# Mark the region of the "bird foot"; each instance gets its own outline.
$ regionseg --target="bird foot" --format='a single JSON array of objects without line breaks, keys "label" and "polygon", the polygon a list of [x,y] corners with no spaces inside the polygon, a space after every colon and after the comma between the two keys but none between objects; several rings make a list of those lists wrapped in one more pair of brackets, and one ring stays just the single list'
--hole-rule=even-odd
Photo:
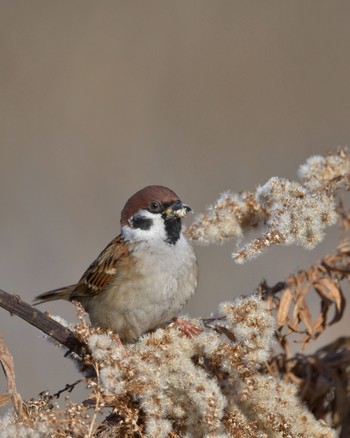
[{"label": "bird foot", "polygon": [[129,358],[129,356],[118,334],[117,333],[113,333],[112,336],[113,340],[117,343],[120,348],[122,356],[125,358]]},{"label": "bird foot", "polygon": [[183,319],[175,317],[172,320],[177,323],[184,334],[190,338],[194,338],[193,337],[198,335],[203,332],[203,329],[192,323],[188,322]]}]

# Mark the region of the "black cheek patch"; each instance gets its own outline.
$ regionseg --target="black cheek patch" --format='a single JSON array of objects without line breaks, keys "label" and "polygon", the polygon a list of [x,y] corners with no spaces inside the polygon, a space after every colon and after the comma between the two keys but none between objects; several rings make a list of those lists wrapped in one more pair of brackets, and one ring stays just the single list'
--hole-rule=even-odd
[{"label": "black cheek patch", "polygon": [[149,230],[151,227],[153,223],[153,220],[149,218],[147,218],[140,216],[135,216],[137,217],[133,217],[131,223],[132,227],[135,228],[143,230]]}]

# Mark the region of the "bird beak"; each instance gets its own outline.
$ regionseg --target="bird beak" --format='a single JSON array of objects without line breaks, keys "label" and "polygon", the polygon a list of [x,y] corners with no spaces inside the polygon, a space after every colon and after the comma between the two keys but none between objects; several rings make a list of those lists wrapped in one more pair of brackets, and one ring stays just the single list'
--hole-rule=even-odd
[{"label": "bird beak", "polygon": [[187,205],[183,203],[179,200],[177,200],[170,206],[165,210],[166,218],[169,219],[173,219],[185,217],[189,212],[192,212],[192,209]]}]

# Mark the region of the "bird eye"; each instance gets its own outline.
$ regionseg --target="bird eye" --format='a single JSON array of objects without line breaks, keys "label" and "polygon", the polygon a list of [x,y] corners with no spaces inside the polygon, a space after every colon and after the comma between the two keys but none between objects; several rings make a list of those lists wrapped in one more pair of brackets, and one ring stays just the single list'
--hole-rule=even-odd
[{"label": "bird eye", "polygon": [[150,205],[150,209],[155,212],[158,212],[160,209],[160,204],[156,202],[152,202]]}]

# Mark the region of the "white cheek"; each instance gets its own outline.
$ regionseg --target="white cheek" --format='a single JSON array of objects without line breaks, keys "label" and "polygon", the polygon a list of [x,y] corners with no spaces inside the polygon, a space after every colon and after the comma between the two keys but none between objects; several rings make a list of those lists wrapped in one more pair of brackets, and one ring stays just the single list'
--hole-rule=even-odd
[{"label": "white cheek", "polygon": [[152,225],[148,230],[144,230],[139,228],[134,228],[127,226],[122,227],[121,234],[126,240],[130,242],[147,241],[166,240],[167,237],[164,224],[164,221],[160,214],[153,214],[147,211],[143,210],[140,214],[145,217],[152,219]]}]

